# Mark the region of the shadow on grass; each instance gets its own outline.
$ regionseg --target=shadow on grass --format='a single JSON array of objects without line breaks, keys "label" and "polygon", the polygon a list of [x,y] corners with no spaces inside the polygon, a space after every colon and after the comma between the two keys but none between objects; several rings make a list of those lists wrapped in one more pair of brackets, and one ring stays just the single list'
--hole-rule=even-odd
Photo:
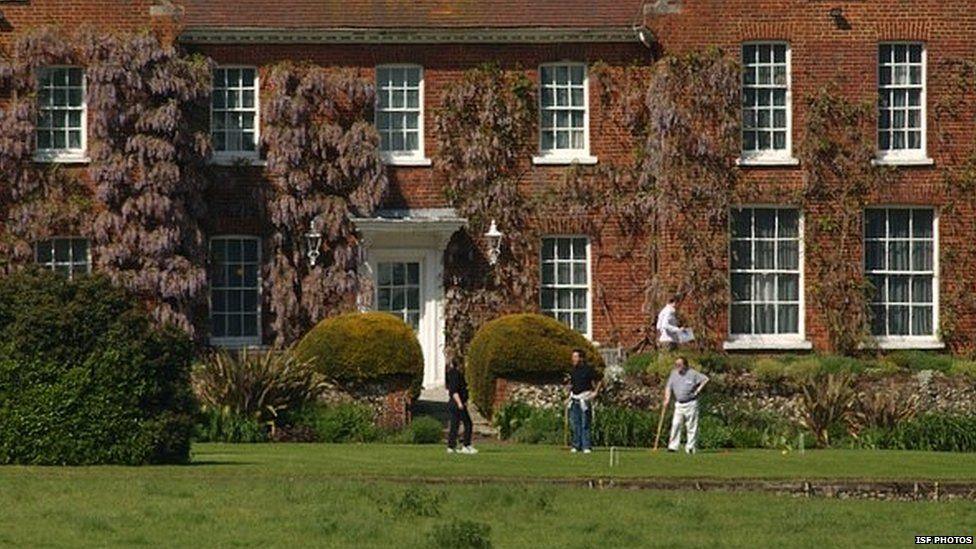
[{"label": "shadow on grass", "polygon": [[232,466],[255,465],[255,462],[230,461],[203,459],[195,459],[184,466],[196,467],[199,466]]}]

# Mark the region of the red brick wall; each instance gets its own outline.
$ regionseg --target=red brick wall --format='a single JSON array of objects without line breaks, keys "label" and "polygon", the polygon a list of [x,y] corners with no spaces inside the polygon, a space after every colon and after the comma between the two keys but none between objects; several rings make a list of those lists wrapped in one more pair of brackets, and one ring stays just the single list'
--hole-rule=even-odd
[{"label": "red brick wall", "polygon": [[[373,79],[376,64],[407,63],[422,65],[424,69],[425,148],[428,159],[434,157],[437,137],[434,126],[434,115],[446,86],[465,71],[487,62],[496,62],[507,70],[523,70],[530,79],[537,81],[539,64],[563,60],[608,63],[613,71],[637,63],[650,64],[650,51],[636,42],[628,44],[538,45],[446,45],[360,46],[316,45],[308,46],[260,45],[200,46],[193,49],[211,57],[219,63],[265,66],[284,60],[308,60],[323,66],[357,68],[363,77]],[[641,309],[645,261],[614,258],[619,236],[610,228],[603,235],[592,235],[593,281],[600,290],[594,292],[594,338],[599,341],[610,341],[614,327],[620,327],[624,341],[634,341],[647,316]],[[399,208],[447,207],[442,176],[431,167],[389,167],[391,190],[384,202],[384,207]],[[598,98],[599,86],[591,71],[589,89],[591,154],[606,162],[622,164],[631,161],[633,145],[627,130],[617,122],[620,113],[607,113]],[[566,166],[533,166],[527,157],[523,163],[527,174],[524,183],[527,187],[541,190],[563,178]],[[587,219],[561,219],[556,223],[547,222],[546,229],[555,234],[586,234]],[[253,217],[240,219],[222,216],[216,223],[217,230],[225,232],[253,231],[256,227]],[[238,177],[260,185],[259,171]],[[228,195],[228,191],[214,191],[222,196]],[[597,211],[591,218],[601,217]]]},{"label": "red brick wall", "polygon": [[9,46],[14,36],[40,26],[50,26],[73,29],[86,25],[90,25],[107,31],[116,30],[141,30],[151,28],[150,7],[155,4],[156,0],[31,0],[24,2],[0,2],[0,9],[4,16],[4,22],[0,22],[0,45]]},{"label": "red brick wall", "polygon": [[[665,52],[683,52],[716,45],[737,56],[741,42],[757,40],[782,40],[790,43],[791,55],[794,154],[803,136],[804,102],[824,85],[836,85],[851,100],[877,104],[877,43],[884,41],[919,41],[925,43],[927,59],[927,153],[936,163],[930,167],[898,167],[896,182],[873,199],[876,204],[933,206],[938,209],[947,205],[942,186],[943,171],[973,150],[976,116],[971,99],[957,121],[948,121],[939,128],[935,122],[935,107],[947,97],[950,76],[938,68],[948,60],[976,60],[976,10],[971,0],[924,0],[905,2],[890,0],[868,0],[853,2],[762,0],[684,0],[680,14],[651,15],[647,22]],[[944,258],[951,249],[960,255],[951,265],[943,264],[940,281],[943,296],[956,288],[970,295],[976,288],[976,270],[973,265],[974,219],[974,196],[957,203],[954,212],[941,211],[939,226],[939,256]],[[803,184],[803,166],[787,168],[743,168],[749,203],[790,203],[781,199]],[[818,349],[828,345],[822,317],[807,301],[806,332]],[[976,316],[970,311],[960,310],[959,325],[971,341],[976,330]],[[827,12],[841,6],[847,28],[839,28]],[[953,135],[949,142],[940,142],[940,129]]]},{"label": "red brick wall", "polygon": [[[955,139],[941,144],[932,107],[947,94],[948,79],[936,69],[948,59],[976,58],[976,13],[971,0],[875,0],[832,2],[813,0],[684,0],[680,13],[647,17],[662,51],[679,52],[716,45],[735,53],[743,40],[777,39],[789,41],[792,50],[793,142],[796,150],[804,120],[803,102],[819,87],[834,82],[851,99],[874,103],[877,43],[884,40],[918,40],[926,42],[927,56],[928,154],[936,160],[933,167],[900,168],[898,181],[876,198],[877,204],[913,204],[943,207],[946,201],[941,190],[942,170],[970,151],[975,138],[971,100],[959,121],[943,126]],[[486,62],[496,62],[507,68],[520,68],[535,80],[539,63],[562,60],[603,61],[614,67],[651,62],[651,52],[636,42],[630,44],[496,45],[270,45],[202,46],[197,49],[223,63],[266,65],[281,60],[310,60],[321,65],[354,67],[370,78],[376,64],[407,62],[425,67],[425,141],[428,158],[434,156],[433,114],[446,84],[466,70]],[[655,311],[645,310],[643,287],[648,265],[642,253],[629,257],[616,257],[621,236],[611,222],[600,235],[592,235],[594,339],[632,344],[650,324]],[[142,29],[163,24],[148,17],[152,0],[33,0],[29,3],[0,4],[8,23],[0,25],[0,45],[8,46],[13,36],[36,25],[55,24],[71,28],[88,22],[107,29]],[[951,289],[970,294],[976,289],[976,268],[971,249],[976,238],[976,210],[972,199],[941,215],[939,233],[940,257],[952,248],[961,257],[941,270],[942,294]],[[440,177],[430,168],[390,168],[392,190],[385,203],[391,207],[445,207]],[[599,104],[596,83],[590,78],[590,152],[604,162],[628,163],[633,145],[626,132]],[[213,199],[213,232],[265,232],[247,192],[234,187],[216,189]],[[747,168],[742,171],[751,194],[746,201],[760,203],[780,202],[802,184],[802,168]],[[543,188],[562,177],[564,167],[531,167],[526,158],[526,185]],[[806,314],[807,335],[819,349],[827,345],[822,316],[808,303]],[[264,184],[260,170],[228,173],[228,179],[259,187]],[[561,219],[551,225],[553,232],[578,232],[588,225],[581,219]],[[976,314],[963,310],[957,321],[966,334],[976,334]],[[849,28],[838,28],[827,12],[841,6]]]}]

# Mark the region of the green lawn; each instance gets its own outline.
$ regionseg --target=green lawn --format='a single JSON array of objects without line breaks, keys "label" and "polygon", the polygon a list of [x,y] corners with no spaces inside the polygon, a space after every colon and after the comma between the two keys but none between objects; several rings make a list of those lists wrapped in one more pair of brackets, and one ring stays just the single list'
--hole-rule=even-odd
[{"label": "green lawn", "polygon": [[963,454],[831,451],[786,454],[761,451],[675,455],[634,450],[623,453],[620,467],[610,472],[606,451],[583,457],[552,447],[484,445],[479,456],[447,456],[440,446],[330,445],[197,445],[194,465],[183,467],[113,467],[73,468],[0,467],[0,546],[230,546],[423,547],[436,545],[432,534],[459,518],[490,526],[490,538],[495,547],[548,547],[747,546],[780,544],[790,546],[909,545],[916,534],[972,535],[976,519],[976,504],[965,502],[925,502],[901,503],[797,498],[762,494],[593,490],[524,482],[428,486],[391,479],[446,476],[539,477],[583,477],[602,476],[655,477],[706,476],[710,477],[976,479],[976,456]]}]

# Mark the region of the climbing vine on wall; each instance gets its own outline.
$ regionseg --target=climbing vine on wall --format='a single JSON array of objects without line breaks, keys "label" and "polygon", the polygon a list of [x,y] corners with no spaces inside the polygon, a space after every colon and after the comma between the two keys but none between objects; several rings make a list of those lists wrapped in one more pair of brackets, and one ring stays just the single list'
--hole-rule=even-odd
[{"label": "climbing vine on wall", "polygon": [[807,279],[807,292],[811,301],[822,315],[832,350],[843,353],[853,353],[869,342],[868,333],[870,314],[868,303],[871,289],[864,277],[860,251],[863,232],[864,209],[891,177],[891,170],[873,164],[875,153],[873,134],[875,115],[870,104],[853,103],[832,88],[823,88],[807,100],[803,136],[799,148],[799,156],[804,169],[804,188],[800,199],[806,216],[805,241],[806,270],[811,274]]},{"label": "climbing vine on wall", "polygon": [[[944,199],[941,209],[942,214],[947,214],[954,220],[973,219],[976,215],[976,141],[973,134],[975,119],[962,113],[972,113],[976,107],[972,91],[976,83],[976,60],[951,58],[942,61],[933,73],[944,82],[945,91],[941,93],[932,108],[938,145],[935,149],[936,163],[941,173],[941,194]],[[965,317],[976,318],[976,294],[966,285],[967,275],[976,272],[976,247],[971,240],[957,237],[948,227],[939,227],[944,239],[950,242],[939,249],[939,262],[941,274],[939,318],[941,335],[946,344],[958,351],[972,351],[976,346],[976,340],[970,332],[959,328],[960,320]]]},{"label": "climbing vine on wall", "polygon": [[[661,247],[669,247],[668,259],[654,275],[676,283],[676,290],[685,293],[694,305],[690,324],[697,329],[699,346],[715,348],[726,336],[719,322],[728,308],[728,254],[729,244],[728,215],[739,183],[739,174],[734,165],[740,142],[740,70],[736,61],[717,49],[662,58],[653,69],[646,97],[647,113],[647,130],[639,158],[641,177],[654,181],[655,211],[655,255],[661,257]],[[663,287],[662,282],[652,280],[651,286]]]},{"label": "climbing vine on wall", "polygon": [[[359,244],[352,217],[371,215],[387,190],[388,182],[379,151],[379,136],[371,122],[374,103],[374,90],[372,84],[348,70],[335,71],[307,64],[282,63],[265,69],[266,91],[262,107],[268,175],[271,183],[266,202],[272,231],[269,273],[267,279],[274,330],[279,343],[291,343],[304,334],[310,326],[327,316],[355,307],[353,299],[360,289]],[[323,234],[321,254],[315,267],[309,267],[304,236],[314,220],[316,232]]]},{"label": "climbing vine on wall", "polygon": [[[106,35],[88,29],[70,33],[43,27],[16,40],[0,72],[6,76],[11,98],[0,117],[0,173],[7,185],[0,208],[4,216],[2,245],[13,266],[29,262],[34,241],[57,235],[76,234],[93,239],[92,253],[97,269],[145,299],[158,322],[174,324],[195,335],[192,311],[203,300],[205,283],[203,240],[200,230],[204,160],[209,152],[209,137],[192,116],[205,106],[210,90],[210,63],[204,59],[185,55],[147,33]],[[37,80],[39,68],[52,65],[70,65],[84,67],[87,81],[87,109],[89,125],[88,168],[84,171],[34,163],[34,130],[38,112]]]},{"label": "climbing vine on wall", "polygon": [[[521,310],[536,308],[537,275],[531,267],[537,244],[531,224],[533,206],[521,183],[535,138],[536,108],[534,87],[522,73],[504,71],[496,66],[484,66],[468,71],[444,91],[441,107],[435,115],[437,150],[433,165],[444,177],[448,202],[469,222],[466,231],[456,235],[449,245],[445,261],[446,301],[446,353],[449,360],[457,360],[480,325],[505,307]],[[482,237],[493,218],[505,231],[501,257],[497,266],[489,269],[483,256],[487,246]]]}]

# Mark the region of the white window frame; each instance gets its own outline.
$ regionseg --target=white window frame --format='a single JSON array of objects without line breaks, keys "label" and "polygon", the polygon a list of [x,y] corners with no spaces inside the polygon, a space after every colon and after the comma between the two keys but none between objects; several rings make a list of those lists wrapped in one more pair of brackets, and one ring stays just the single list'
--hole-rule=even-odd
[{"label": "white window frame", "polygon": [[[862,237],[862,265],[865,277],[877,272],[885,276],[922,274],[922,271],[868,271],[867,266],[867,210],[931,210],[933,214],[932,238],[933,242],[932,285],[933,334],[920,336],[900,335],[873,336],[875,342],[879,348],[887,350],[910,349],[941,349],[945,347],[940,336],[940,277],[939,228],[940,212],[937,207],[922,205],[886,204],[868,206],[863,213],[864,219]],[[890,240],[887,227],[885,240]]]},{"label": "white window frame", "polygon": [[[538,93],[536,98],[539,116],[538,133],[537,139],[539,152],[532,160],[534,165],[563,165],[575,163],[583,165],[592,165],[597,163],[598,159],[590,154],[590,128],[589,73],[587,63],[572,61],[563,61],[540,64],[537,73],[539,80]],[[542,143],[543,126],[540,120],[543,115],[542,96],[545,84],[542,80],[543,69],[555,68],[558,67],[581,67],[583,71],[583,104],[584,108],[583,119],[583,149],[542,149]]]},{"label": "white window frame", "polygon": [[[49,65],[40,67],[39,71],[66,69],[78,69],[82,72],[81,87],[82,98],[81,111],[81,148],[66,148],[62,149],[48,148],[42,149],[37,146],[37,130],[36,126],[33,135],[35,149],[34,154],[34,161],[44,163],[83,163],[91,161],[87,156],[87,134],[88,130],[87,117],[88,113],[87,96],[87,73],[84,67],[76,65]],[[34,76],[39,86],[40,71]],[[39,114],[42,108],[38,103],[37,108]]]},{"label": "white window frame", "polygon": [[[85,274],[91,274],[92,270],[92,244],[91,239],[81,236],[58,235],[37,240],[33,243],[34,257],[34,263],[41,268],[57,273],[57,267],[66,265],[69,269],[67,278],[73,281],[75,274],[73,268],[78,265],[85,265],[86,269]],[[74,257],[74,247],[69,245],[69,253],[71,257],[68,262],[58,261],[55,256],[56,242],[60,240],[68,240],[69,242],[77,240],[85,240],[87,243],[84,261],[76,261]],[[48,262],[41,262],[39,259],[39,247],[42,242],[51,242],[51,254],[52,261]]]},{"label": "white window frame", "polygon": [[[251,65],[230,65],[217,65],[214,70],[237,70],[245,69],[254,71],[254,129],[255,151],[218,151],[214,148],[211,160],[213,164],[224,165],[232,165],[243,161],[247,161],[252,164],[261,164],[260,150],[261,146],[261,99],[260,95],[261,89],[260,72],[258,67]],[[214,109],[211,97],[209,113],[209,130],[211,139],[213,139],[213,127]],[[229,110],[225,107],[222,112],[247,112],[240,107],[235,111]],[[213,91],[217,89],[214,84]]]},{"label": "white window frame", "polygon": [[[790,166],[799,164],[793,153],[793,118],[792,85],[792,48],[790,43],[785,41],[748,41],[742,43],[740,47],[740,60],[741,60],[746,46],[785,46],[786,82],[785,104],[786,114],[786,139],[785,150],[767,150],[745,151],[742,135],[745,130],[744,116],[740,133],[740,157],[737,164],[744,166],[776,166],[781,165]],[[740,91],[744,94],[746,86],[744,74],[740,74]],[[739,110],[744,114],[745,105],[741,105]],[[758,83],[752,86],[757,87]]]},{"label": "white window frame", "polygon": [[[418,265],[418,281],[416,285],[418,292],[418,306],[417,310],[418,316],[416,331],[418,336],[423,329],[425,317],[425,289],[424,282],[426,274],[424,257],[406,255],[396,255],[383,258],[375,262],[375,272],[373,280],[374,288],[373,310],[392,314],[402,319],[402,313],[409,312],[409,307],[401,311],[380,310],[379,305],[379,292],[381,288],[379,277],[380,264],[399,264],[404,265],[413,263]],[[393,288],[412,288],[413,286],[406,284],[398,286],[391,285],[382,287]]]},{"label": "white window frame", "polygon": [[[728,275],[730,283],[729,303],[727,311],[727,339],[723,344],[724,350],[812,350],[812,344],[806,337],[805,315],[806,311],[805,302],[805,211],[800,207],[791,205],[759,203],[735,205],[729,211],[729,247],[728,254],[729,260]],[[733,272],[731,261],[732,256],[731,219],[732,211],[739,209],[761,209],[796,210],[798,215],[798,265],[798,317],[797,334],[732,334],[732,319],[731,276]],[[752,269],[749,273],[754,273],[758,270]]]},{"label": "white window frame", "polygon": [[[875,164],[886,165],[930,165],[935,162],[927,155],[927,90],[928,86],[927,77],[928,70],[927,55],[928,49],[926,43],[921,41],[885,41],[877,43],[876,52],[876,90],[875,94],[877,105],[875,110],[876,116],[875,132],[876,154]],[[899,87],[891,85],[882,89],[881,80],[881,66],[880,51],[882,46],[895,46],[898,45],[921,45],[921,88],[920,101],[921,105],[920,122],[920,149],[881,150],[878,134],[881,130],[880,123],[880,101],[882,90],[887,90],[891,87]]]},{"label": "white window frame", "polygon": [[[418,148],[414,151],[381,151],[381,156],[385,164],[396,166],[430,166],[433,162],[426,156],[425,133],[425,71],[423,65],[410,63],[378,64],[374,69],[374,80],[376,84],[377,97],[374,107],[374,120],[378,121],[381,110],[378,94],[382,92],[379,80],[379,71],[383,69],[419,69],[418,92]],[[377,123],[376,129],[380,129]]]},{"label": "white window frame", "polygon": [[[542,237],[539,242],[539,308],[543,315],[552,317],[546,313],[542,305],[542,290],[547,288],[555,290],[566,289],[573,290],[581,287],[572,285],[545,285],[542,281],[542,267],[545,261],[543,257],[543,250],[545,239],[586,239],[586,288],[587,293],[586,306],[586,312],[587,318],[585,332],[580,334],[592,341],[593,311],[593,286],[592,267],[593,263],[592,246],[592,239],[586,234],[547,234]],[[558,245],[557,243],[555,258],[558,262]],[[571,329],[575,331],[572,326],[567,326]]]},{"label": "white window frame", "polygon": [[[257,280],[256,284],[257,294],[257,319],[255,336],[225,337],[216,337],[210,334],[210,344],[215,347],[234,349],[261,347],[263,340],[263,269],[262,240],[259,236],[239,234],[221,234],[212,236],[208,240],[208,266],[212,268],[212,245],[215,240],[249,240],[257,243]],[[212,330],[213,296],[214,287],[211,280],[211,274],[208,268],[208,330]],[[215,289],[233,289],[240,290],[252,288],[246,287],[233,288],[226,286]]]}]

